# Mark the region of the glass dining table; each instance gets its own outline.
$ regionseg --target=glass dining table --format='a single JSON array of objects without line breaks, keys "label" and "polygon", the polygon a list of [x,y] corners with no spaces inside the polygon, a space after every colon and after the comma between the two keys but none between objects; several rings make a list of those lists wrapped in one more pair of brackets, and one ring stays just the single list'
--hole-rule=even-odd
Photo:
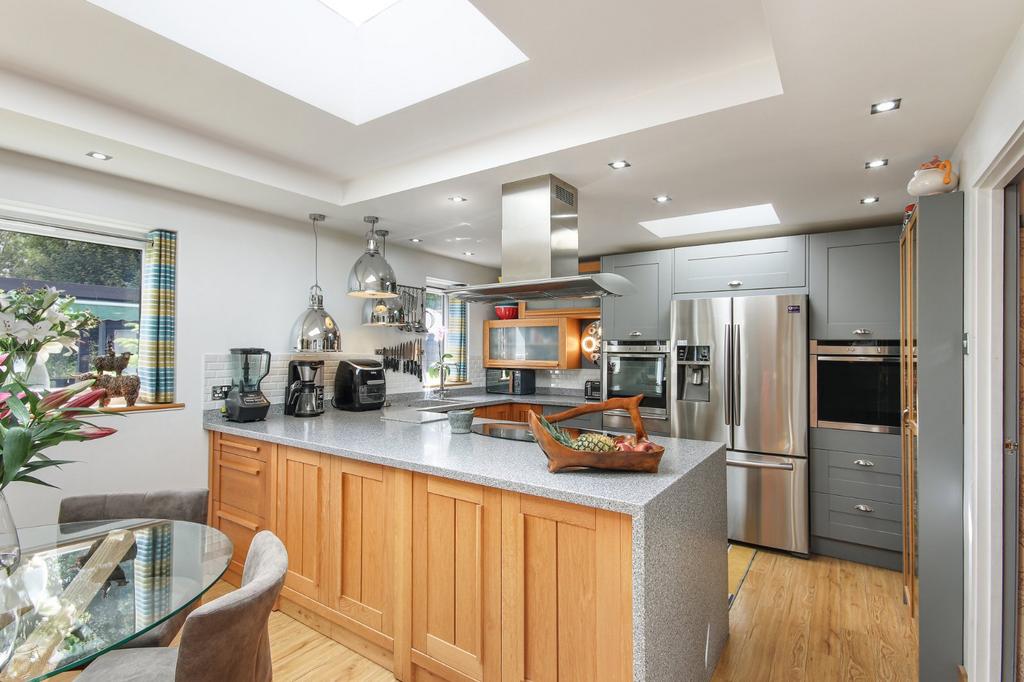
[{"label": "glass dining table", "polygon": [[154,519],[127,519],[110,521],[72,523],[18,528],[23,557],[8,577],[0,579],[0,680],[41,680],[84,665],[96,657],[122,645],[167,620],[203,595],[224,574],[232,555],[232,543],[222,532],[202,524]]}]

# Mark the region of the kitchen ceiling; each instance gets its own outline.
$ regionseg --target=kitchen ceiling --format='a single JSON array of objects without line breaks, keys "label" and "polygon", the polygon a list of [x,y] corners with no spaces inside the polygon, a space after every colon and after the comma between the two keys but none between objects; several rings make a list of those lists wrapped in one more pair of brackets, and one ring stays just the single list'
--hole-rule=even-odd
[{"label": "kitchen ceiling", "polygon": [[[363,214],[379,214],[394,243],[497,266],[501,183],[551,172],[580,189],[580,249],[583,256],[704,241],[897,221],[908,200],[904,188],[911,171],[934,152],[947,157],[966,126],[1012,36],[1024,20],[1024,4],[1014,0],[823,3],[815,0],[659,1],[565,0],[561,2],[475,0],[474,6],[529,59],[525,62],[358,125],[294,98],[83,0],[0,0],[0,147],[258,208],[297,220],[315,210],[329,215],[326,226],[361,235]],[[640,221],[772,203],[781,225],[660,240],[639,225]],[[870,116],[870,104],[901,96],[900,110]],[[92,150],[113,155],[108,162],[85,157]],[[868,170],[864,163],[886,157],[889,165]],[[612,171],[608,162],[627,159],[631,167]],[[876,195],[880,202],[861,206],[859,198]],[[673,198],[662,204],[651,200],[661,193]]]}]

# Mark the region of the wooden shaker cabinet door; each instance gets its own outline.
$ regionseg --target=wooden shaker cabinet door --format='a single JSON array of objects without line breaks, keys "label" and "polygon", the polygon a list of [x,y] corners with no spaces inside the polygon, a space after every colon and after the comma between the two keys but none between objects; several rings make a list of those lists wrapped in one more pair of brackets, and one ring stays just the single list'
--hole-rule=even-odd
[{"label": "wooden shaker cabinet door", "polygon": [[331,589],[327,597],[334,610],[376,631],[389,636],[393,633],[393,590],[394,512],[394,470],[381,465],[334,457],[330,463],[330,540],[331,552],[330,571]]},{"label": "wooden shaker cabinet door", "polygon": [[413,542],[412,663],[444,679],[460,679],[460,675],[475,680],[497,680],[500,675],[500,543],[501,539],[500,518],[501,492],[481,486],[416,474],[413,483]]},{"label": "wooden shaker cabinet door", "polygon": [[277,533],[288,551],[289,564],[284,586],[317,601],[321,601],[321,590],[327,559],[326,525],[327,521],[327,470],[330,456],[290,447],[279,449]]},{"label": "wooden shaker cabinet door", "polygon": [[632,680],[631,577],[629,573],[629,519],[620,514],[504,491],[502,502],[502,678],[507,682],[576,682]]}]

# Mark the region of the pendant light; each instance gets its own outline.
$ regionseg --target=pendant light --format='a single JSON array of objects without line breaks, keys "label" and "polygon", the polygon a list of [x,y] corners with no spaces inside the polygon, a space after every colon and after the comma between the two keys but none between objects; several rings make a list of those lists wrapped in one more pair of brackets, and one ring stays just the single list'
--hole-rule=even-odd
[{"label": "pendant light", "polygon": [[367,244],[365,253],[360,256],[350,271],[348,285],[348,294],[355,297],[376,299],[393,298],[398,296],[397,282],[394,271],[387,262],[382,249],[383,243],[388,233],[375,227],[380,218],[374,216],[365,216],[363,220],[371,226],[367,233]]},{"label": "pendant light", "polygon": [[309,217],[313,224],[314,240],[314,284],[310,289],[308,308],[297,318],[292,331],[292,342],[294,350],[314,352],[340,352],[340,331],[332,317],[323,307],[323,292],[318,283],[318,232],[317,225],[325,220],[325,214],[311,213]]}]

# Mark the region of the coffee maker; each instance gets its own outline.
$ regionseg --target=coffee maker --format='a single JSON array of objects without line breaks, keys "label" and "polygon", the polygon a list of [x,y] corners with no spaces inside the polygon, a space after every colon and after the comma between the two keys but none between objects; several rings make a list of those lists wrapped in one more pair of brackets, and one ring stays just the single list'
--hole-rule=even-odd
[{"label": "coffee maker", "polygon": [[291,360],[288,366],[288,378],[285,395],[284,414],[299,417],[307,417],[318,416],[324,412],[324,362],[320,360]]},{"label": "coffee maker", "polygon": [[227,418],[232,421],[241,422],[259,421],[265,419],[271,404],[260,390],[260,384],[270,371],[271,353],[261,348],[232,348],[230,352],[230,367],[232,375],[231,387],[225,399],[225,409]]}]

